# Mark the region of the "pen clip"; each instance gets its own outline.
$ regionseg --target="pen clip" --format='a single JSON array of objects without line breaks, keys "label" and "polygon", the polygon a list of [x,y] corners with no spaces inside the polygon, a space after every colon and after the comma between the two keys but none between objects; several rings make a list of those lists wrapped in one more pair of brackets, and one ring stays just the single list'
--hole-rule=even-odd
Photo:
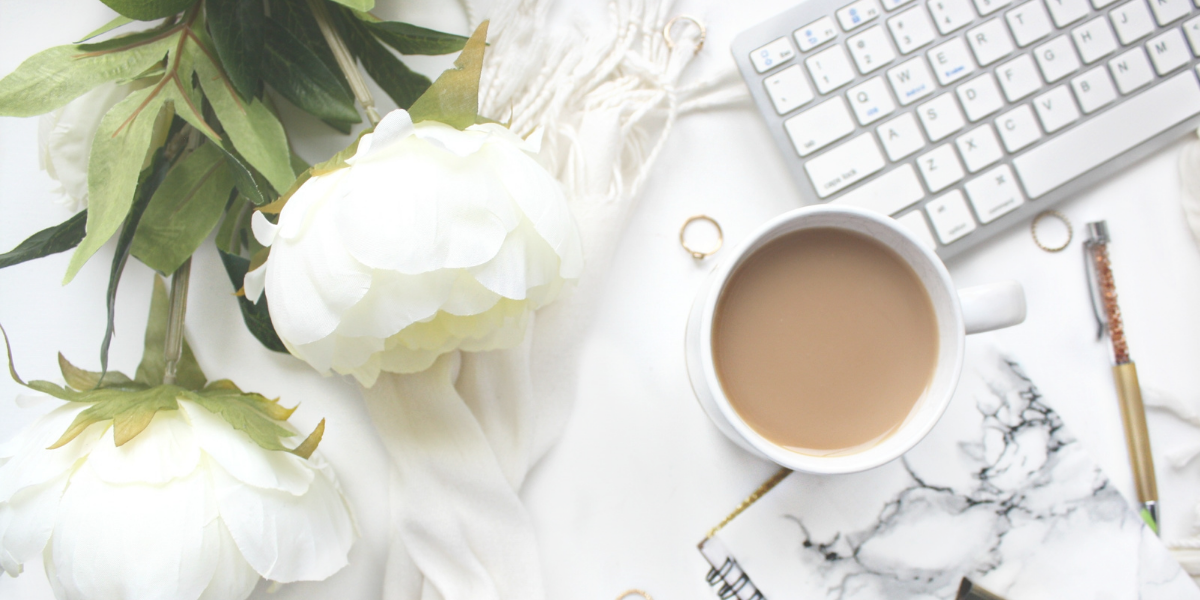
[{"label": "pen clip", "polygon": [[1083,244],[1086,278],[1093,314],[1097,324],[1096,340],[1101,341],[1107,327],[1101,296],[1100,298],[1101,288],[1093,251],[1096,246],[1104,245],[1109,241],[1106,225],[1104,221],[1088,223],[1088,238]]}]

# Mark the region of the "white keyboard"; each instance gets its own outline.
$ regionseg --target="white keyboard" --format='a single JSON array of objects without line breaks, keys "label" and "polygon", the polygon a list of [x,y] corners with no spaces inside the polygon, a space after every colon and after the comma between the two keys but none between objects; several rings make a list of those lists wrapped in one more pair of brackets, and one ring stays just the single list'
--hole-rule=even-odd
[{"label": "white keyboard", "polygon": [[945,259],[1073,194],[1200,125],[1200,9],[1187,0],[810,0],[737,36],[732,48],[736,62],[807,201],[862,206],[897,218]]}]

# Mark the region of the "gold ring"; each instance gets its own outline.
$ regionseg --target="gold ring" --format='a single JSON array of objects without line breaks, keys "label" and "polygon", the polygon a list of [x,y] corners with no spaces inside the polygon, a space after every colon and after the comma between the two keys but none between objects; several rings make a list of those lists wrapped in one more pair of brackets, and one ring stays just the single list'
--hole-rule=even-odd
[{"label": "gold ring", "polygon": [[[1069,245],[1073,238],[1073,229],[1070,222],[1065,215],[1056,210],[1045,210],[1038,214],[1033,220],[1031,224],[1031,234],[1036,245],[1044,251],[1052,253],[1062,251]],[[1047,216],[1056,218],[1062,222],[1067,228],[1067,239],[1060,246],[1054,247],[1048,246],[1041,242],[1038,236],[1037,230],[1039,222]]]},{"label": "gold ring", "polygon": [[[712,218],[706,215],[696,215],[688,218],[680,229],[679,238],[681,246],[697,260],[701,260],[716,253],[723,246],[723,232],[719,224]],[[699,251],[688,246],[685,237],[686,232],[689,226],[696,221],[706,221],[712,224],[716,228],[717,234],[717,242],[715,247],[707,251]]]},{"label": "gold ring", "polygon": [[634,596],[635,595],[640,596],[646,600],[654,600],[647,592],[639,589],[630,589],[624,592],[623,592],[617,596],[615,600],[622,600],[630,596]]},{"label": "gold ring", "polygon": [[706,27],[697,19],[688,15],[678,15],[670,20],[665,26],[663,30],[663,36],[669,49],[674,49],[675,44],[671,36],[671,30],[676,23],[682,20],[690,21],[696,25],[699,29],[699,36],[695,50],[696,54],[703,48],[706,37]]}]

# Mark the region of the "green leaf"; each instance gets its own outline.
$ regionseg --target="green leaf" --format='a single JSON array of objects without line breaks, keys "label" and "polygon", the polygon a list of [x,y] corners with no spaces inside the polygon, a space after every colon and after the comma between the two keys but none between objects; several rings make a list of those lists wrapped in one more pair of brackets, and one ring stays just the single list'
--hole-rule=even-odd
[{"label": "green leaf", "polygon": [[205,6],[211,36],[217,53],[231,82],[244,101],[248,101],[258,95],[261,89],[261,79],[259,68],[263,47],[262,29],[265,18],[263,0],[208,0]]},{"label": "green leaf", "polygon": [[301,109],[321,119],[352,123],[362,122],[355,107],[353,97],[344,89],[336,76],[313,51],[304,45],[291,33],[273,20],[267,19],[264,29],[265,48],[263,67],[263,78],[282,96]]},{"label": "green leaf", "polygon": [[366,28],[383,42],[405,55],[442,55],[462,50],[469,38],[463,36],[441,32],[401,22],[366,20],[359,16]]},{"label": "green leaf", "polygon": [[150,147],[157,120],[165,102],[162,94],[154,94],[154,87],[136,91],[116,105],[103,117],[92,144],[88,170],[89,205],[86,234],[73,255],[63,282],[68,284],[87,260],[109,239],[114,235],[130,210],[138,183],[138,177]]},{"label": "green leaf", "polygon": [[150,201],[137,228],[131,249],[132,255],[160,273],[173,274],[194,252],[218,223],[234,188],[235,181],[224,154],[213,143],[204,143],[172,167]]},{"label": "green leaf", "polygon": [[0,268],[3,268],[68,250],[77,246],[84,236],[87,215],[85,209],[58,225],[50,227],[32,235],[12,250],[6,253],[0,254]]},{"label": "green leaf", "polygon": [[295,448],[291,450],[292,453],[304,459],[309,459],[321,441],[325,430],[325,419],[322,419],[311,434],[299,445]]},{"label": "green leaf", "polygon": [[374,8],[375,4],[375,0],[331,0],[352,9],[365,12]]},{"label": "green leaf", "polygon": [[143,21],[147,21],[166,17],[181,12],[194,4],[196,0],[100,0],[105,4],[123,16]]},{"label": "green leaf", "polygon": [[[260,172],[277,192],[282,192],[294,181],[295,176],[290,163],[290,152],[283,126],[263,102],[257,99],[246,101],[237,96],[205,45],[190,40],[185,46],[185,52],[193,56],[197,76],[204,93],[235,149],[252,166]],[[266,199],[255,202],[260,205]]]},{"label": "green leaf", "polygon": [[121,446],[140,433],[148,426],[156,413],[160,411],[178,409],[177,398],[186,395],[186,391],[176,386],[159,386],[137,391],[100,390],[93,395],[108,392],[102,400],[78,414],[67,430],[49,449],[59,448],[71,441],[93,424],[111,420],[114,431],[114,441],[116,446]]},{"label": "green leaf", "polygon": [[488,25],[488,21],[483,21],[475,31],[454,63],[455,67],[442,73],[434,83],[408,110],[414,123],[426,120],[438,121],[461,130],[475,123],[478,112],[478,89],[484,54]]},{"label": "green leaf", "polygon": [[243,158],[238,155],[232,145],[224,139],[222,144],[216,147],[222,152],[229,166],[239,193],[257,206],[265,204],[268,200]]},{"label": "green leaf", "polygon": [[340,9],[331,12],[339,32],[352,54],[359,60],[366,71],[400,108],[407,109],[428,89],[431,83],[428,78],[412,71],[373,36],[363,22],[352,16],[348,10]]},{"label": "green leaf", "polygon": [[[26,60],[13,72],[0,81],[0,116],[28,117],[52,111],[89,91],[102,83],[133,78],[154,66],[178,40],[178,33],[158,32],[149,34],[148,38],[130,43],[121,50],[93,49],[103,45],[85,46],[58,46],[41,52]],[[116,43],[127,38],[118,38],[103,44]]]},{"label": "green leaf", "polygon": [[[144,353],[135,376],[135,381],[150,387],[163,384],[166,361],[164,353],[169,307],[169,300],[165,283],[156,276],[144,340]],[[202,389],[206,383],[206,378],[195,358],[185,336],[181,357],[177,365],[176,382],[181,388],[192,390]]]},{"label": "green leaf", "polygon": [[279,425],[276,421],[259,410],[259,404],[273,402],[260,395],[243,393],[235,387],[231,389],[224,387],[212,387],[190,395],[188,399],[193,401],[211,412],[220,416],[235,429],[245,432],[254,442],[264,449],[283,451],[288,449],[281,443],[281,438],[294,436],[293,432]]},{"label": "green leaf", "polygon": [[164,156],[164,152],[161,148],[155,152],[150,166],[142,173],[136,193],[137,198],[126,217],[114,254],[106,297],[107,307],[107,324],[100,352],[101,372],[102,376],[107,370],[108,353],[115,327],[115,300],[119,282],[130,253],[130,248],[141,218],[153,195],[164,179],[170,165]]},{"label": "green leaf", "polygon": [[116,371],[110,371],[103,375],[103,385],[101,384],[102,374],[98,372],[91,372],[78,368],[67,360],[60,351],[58,358],[60,370],[68,386],[78,391],[86,391],[102,387],[126,386],[134,382],[128,376]]},{"label": "green leaf", "polygon": [[99,36],[130,23],[131,23],[135,20],[124,16],[118,16],[103,26],[89,33],[76,43],[80,43]]},{"label": "green leaf", "polygon": [[[244,296],[238,296],[237,301],[247,328],[254,337],[265,347],[273,351],[287,353],[287,349],[276,332],[271,321],[267,297],[265,293],[257,302],[253,302]],[[235,291],[242,289],[245,275],[250,265],[251,260],[219,249],[220,256]]]}]

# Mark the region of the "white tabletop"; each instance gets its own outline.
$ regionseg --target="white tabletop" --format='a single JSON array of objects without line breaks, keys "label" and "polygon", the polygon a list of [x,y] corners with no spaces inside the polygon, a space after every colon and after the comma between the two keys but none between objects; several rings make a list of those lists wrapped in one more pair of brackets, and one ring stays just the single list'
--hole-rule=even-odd
[{"label": "white tabletop", "polygon": [[[731,245],[768,218],[801,205],[797,191],[755,109],[747,102],[735,108],[688,116],[677,123],[624,234],[595,326],[583,341],[587,361],[571,421],[558,445],[532,473],[523,493],[538,526],[549,596],[608,600],[626,588],[643,588],[660,600],[707,598],[706,566],[695,547],[702,536],[776,469],[734,447],[709,423],[691,395],[682,353],[685,318],[702,278],[723,255],[698,263],[677,245],[678,228],[689,215],[705,213],[719,220]],[[1024,325],[971,338],[973,343],[995,343],[1020,361],[1054,408],[1129,499],[1134,495],[1106,345],[1096,342],[1079,245],[1087,221],[1107,219],[1113,240],[1111,253],[1128,339],[1146,394],[1165,393],[1200,406],[1200,253],[1182,217],[1178,164],[1181,140],[1057,207],[1075,224],[1076,239],[1066,251],[1052,255],[1036,248],[1024,223],[948,265],[959,286],[1012,278],[1024,284],[1030,309]],[[355,508],[363,537],[351,554],[351,565],[326,583],[285,586],[273,598],[318,598],[335,589],[341,598],[378,598],[385,541],[386,454],[370,428],[356,385],[344,379],[320,377],[296,359],[266,351],[246,332],[211,241],[196,255],[187,330],[199,361],[210,377],[229,377],[246,388],[302,405],[293,418],[301,430],[326,417],[328,428],[321,449],[333,464]],[[69,253],[0,270],[0,320],[12,339],[19,372],[25,378],[56,379],[59,350],[78,365],[96,369],[105,320],[104,297],[112,251],[110,243],[65,287],[60,286]],[[52,182],[37,166],[37,119],[0,118],[0,250],[8,250],[33,232],[65,220],[71,214],[53,201]],[[37,3],[0,2],[0,73],[10,73],[24,58],[52,44],[66,43],[107,21],[111,12],[95,0]],[[1191,535],[1192,507],[1200,497],[1200,471],[1170,467],[1166,455],[1195,439],[1196,431],[1162,412],[1150,411],[1149,425],[1156,455],[1164,538],[1175,539]],[[791,5],[789,0],[750,3],[695,0],[678,2],[670,14],[692,14],[708,26],[708,41],[687,77],[733,68],[728,48],[733,35]],[[118,297],[111,367],[132,373],[139,358],[152,272],[130,260]],[[0,441],[8,439],[47,410],[51,403],[20,410],[12,401],[24,389],[0,377]],[[0,597],[52,598],[39,565],[26,564],[27,574],[15,580],[0,575]],[[345,142],[290,110],[284,116],[314,140],[299,150],[315,161]],[[406,3],[409,18],[420,24],[465,31],[465,20],[426,1]],[[433,74],[449,63],[440,59],[417,59],[413,64]],[[588,8],[603,24],[602,2]],[[559,10],[568,21],[576,5]]]}]

